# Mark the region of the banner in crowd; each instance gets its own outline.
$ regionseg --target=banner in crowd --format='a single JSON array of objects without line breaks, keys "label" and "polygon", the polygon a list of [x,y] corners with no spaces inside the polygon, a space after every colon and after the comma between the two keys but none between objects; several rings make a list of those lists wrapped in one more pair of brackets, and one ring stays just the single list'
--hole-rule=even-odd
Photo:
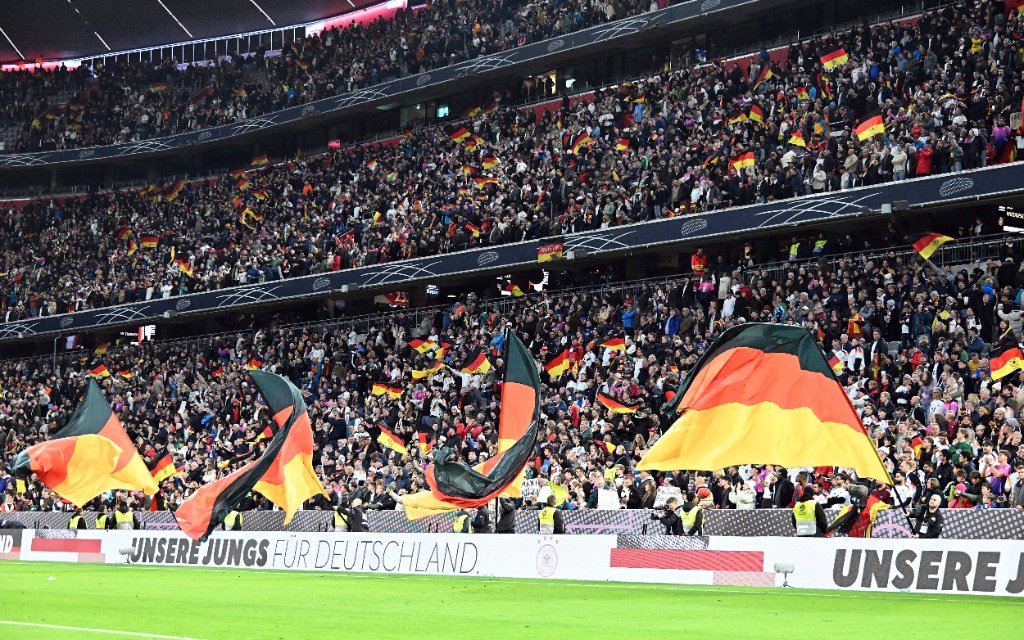
[{"label": "banner in crowd", "polygon": [[576,536],[429,534],[389,534],[216,532],[205,542],[194,541],[179,532],[125,531],[26,530],[14,532],[0,531],[0,552],[8,559],[150,565],[517,578],[542,578],[697,585],[778,586],[785,582],[797,588],[1013,596],[1024,596],[1024,544],[1020,541],[976,541],[968,547],[948,540],[824,539],[761,537]]}]

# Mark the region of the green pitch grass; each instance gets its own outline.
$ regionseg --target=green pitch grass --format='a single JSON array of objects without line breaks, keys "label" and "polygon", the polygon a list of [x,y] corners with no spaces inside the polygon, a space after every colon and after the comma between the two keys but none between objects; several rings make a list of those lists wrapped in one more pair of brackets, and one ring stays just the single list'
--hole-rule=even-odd
[{"label": "green pitch grass", "polygon": [[286,640],[310,638],[422,639],[443,638],[632,638],[757,639],[826,636],[831,640],[868,637],[932,638],[977,622],[1004,638],[1019,620],[1020,601],[1009,598],[744,588],[689,587],[639,584],[270,571],[48,563],[0,562],[0,637],[21,640],[114,640],[122,638]]}]

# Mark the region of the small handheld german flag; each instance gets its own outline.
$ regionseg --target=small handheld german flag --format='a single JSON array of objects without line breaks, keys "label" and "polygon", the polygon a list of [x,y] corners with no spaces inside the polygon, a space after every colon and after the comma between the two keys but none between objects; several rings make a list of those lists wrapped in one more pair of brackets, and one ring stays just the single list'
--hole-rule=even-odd
[{"label": "small handheld german flag", "polygon": [[916,236],[908,237],[908,240],[923,259],[928,260],[940,246],[955,239],[952,237],[937,233],[926,233]]},{"label": "small handheld german flag", "polygon": [[570,361],[568,349],[566,349],[547,362],[544,366],[545,371],[553,378],[560,376],[568,370],[570,366]]},{"label": "small handheld german flag", "polygon": [[641,403],[629,404],[625,404],[602,392],[598,392],[597,399],[599,403],[613,413],[622,414],[634,414],[639,408]]},{"label": "small handheld german flag", "polygon": [[387,395],[394,399],[400,398],[402,394],[402,389],[401,387],[380,382],[373,383],[371,393],[376,396]]},{"label": "small handheld german flag", "polygon": [[466,374],[476,374],[485,373],[491,369],[491,365],[482,349],[478,347],[469,354],[465,362],[458,367],[460,372]]},{"label": "small handheld german flag", "polygon": [[991,376],[993,380],[998,380],[1016,371],[1024,369],[1024,355],[1012,331],[1004,334],[997,343],[990,355],[990,362]]},{"label": "small handheld german flag", "polygon": [[154,480],[157,484],[170,477],[177,475],[178,471],[175,466],[172,455],[168,453],[154,460],[148,467]]},{"label": "small handheld german flag", "polygon": [[610,337],[600,344],[601,347],[614,351],[625,351],[625,342],[624,337],[618,336],[614,337]]},{"label": "small handheld german flag", "polygon": [[380,434],[377,439],[377,442],[386,447],[394,450],[401,454],[406,455],[408,451],[404,442],[392,432],[382,425],[380,427]]}]

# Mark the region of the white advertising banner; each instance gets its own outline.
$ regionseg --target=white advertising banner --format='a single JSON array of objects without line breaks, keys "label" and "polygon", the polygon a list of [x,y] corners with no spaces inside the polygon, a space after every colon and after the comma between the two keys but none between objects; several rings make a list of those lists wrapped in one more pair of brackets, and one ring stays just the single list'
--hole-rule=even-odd
[{"label": "white advertising banner", "polygon": [[805,588],[1024,596],[1024,541],[988,541],[864,539],[813,539],[757,537],[575,536],[419,534],[374,533],[356,534],[265,532],[217,532],[205,543],[194,542],[179,532],[153,531],[21,531],[0,534],[0,559],[7,559],[366,573],[564,579],[723,586],[789,586]]}]

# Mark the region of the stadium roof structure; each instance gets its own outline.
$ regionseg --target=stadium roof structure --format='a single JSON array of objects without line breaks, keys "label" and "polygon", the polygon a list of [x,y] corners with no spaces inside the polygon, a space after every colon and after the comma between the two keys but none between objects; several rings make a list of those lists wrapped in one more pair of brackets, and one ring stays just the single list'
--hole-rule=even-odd
[{"label": "stadium roof structure", "polygon": [[46,61],[75,59],[146,47],[166,45],[310,23],[365,7],[379,0],[260,0],[89,0],[49,0],[39,4],[23,3],[0,12],[0,63],[33,62],[40,56]]}]

